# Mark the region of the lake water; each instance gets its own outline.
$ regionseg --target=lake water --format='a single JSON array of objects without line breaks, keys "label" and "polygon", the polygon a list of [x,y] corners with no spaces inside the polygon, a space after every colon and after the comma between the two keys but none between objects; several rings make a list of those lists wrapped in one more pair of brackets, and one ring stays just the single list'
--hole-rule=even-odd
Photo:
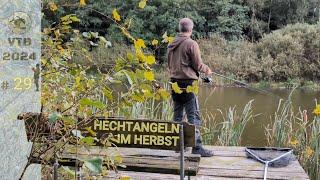
[{"label": "lake water", "polygon": [[[236,106],[237,112],[239,115],[242,111],[246,103],[247,103],[254,98],[253,106],[253,110],[254,114],[261,114],[252,121],[248,123],[246,128],[242,137],[242,145],[246,145],[263,146],[267,144],[265,133],[265,127],[272,122],[271,116],[273,116],[276,111],[278,105],[279,99],[278,95],[282,98],[286,99],[291,91],[285,89],[267,90],[271,93],[263,93],[248,89],[244,88],[234,87],[223,87],[201,86],[199,94],[199,98],[200,108],[203,111],[207,110],[216,115],[215,120],[218,121],[222,121],[222,117],[220,112],[216,109],[220,109],[225,113],[228,109],[230,107]],[[294,91],[292,98],[293,105],[295,112],[299,113],[299,107],[303,110],[307,110],[309,118],[313,118],[312,112],[315,107],[315,99],[320,100],[320,91],[306,90],[302,89],[298,89]]]}]

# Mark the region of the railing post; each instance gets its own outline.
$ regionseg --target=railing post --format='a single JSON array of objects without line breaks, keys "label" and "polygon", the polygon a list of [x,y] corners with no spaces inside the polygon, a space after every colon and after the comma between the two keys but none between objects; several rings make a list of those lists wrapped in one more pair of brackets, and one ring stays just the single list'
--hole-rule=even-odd
[{"label": "railing post", "polygon": [[58,167],[59,165],[57,159],[55,159],[54,166],[54,170],[53,174],[54,174],[53,178],[54,180],[58,180]]},{"label": "railing post", "polygon": [[180,134],[180,180],[184,180],[185,171],[184,170],[184,132],[183,125],[182,123],[178,126],[180,126],[179,130],[180,128],[179,136]]}]

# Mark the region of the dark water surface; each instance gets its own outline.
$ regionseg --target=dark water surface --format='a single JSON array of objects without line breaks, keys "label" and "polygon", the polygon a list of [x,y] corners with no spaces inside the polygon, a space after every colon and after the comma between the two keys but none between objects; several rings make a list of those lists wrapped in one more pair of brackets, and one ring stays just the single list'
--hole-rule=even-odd
[{"label": "dark water surface", "polygon": [[[220,112],[216,109],[221,109],[225,116],[225,114],[229,107],[236,106],[237,114],[240,115],[246,103],[247,103],[254,98],[253,106],[253,110],[254,114],[262,114],[252,121],[248,123],[242,137],[242,145],[264,146],[267,143],[265,133],[265,128],[268,124],[272,123],[274,114],[278,106],[279,96],[286,99],[290,93],[290,90],[283,89],[267,90],[278,96],[274,96],[269,94],[258,92],[244,88],[232,87],[218,87],[214,88],[210,86],[203,86],[200,88],[199,97],[200,108],[203,112],[206,109],[215,115],[215,121],[222,121],[222,117]],[[303,110],[307,110],[309,118],[313,118],[312,112],[315,107],[315,99],[320,99],[320,91],[306,90],[302,89],[298,89],[294,91],[292,98],[294,110],[297,114],[299,111],[299,106]]]}]

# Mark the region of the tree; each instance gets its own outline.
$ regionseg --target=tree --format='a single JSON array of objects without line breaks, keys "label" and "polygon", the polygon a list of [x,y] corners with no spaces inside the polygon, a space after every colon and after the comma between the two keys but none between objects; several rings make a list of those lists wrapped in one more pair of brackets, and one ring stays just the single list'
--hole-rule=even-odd
[{"label": "tree", "polygon": [[230,40],[234,40],[241,39],[243,36],[244,29],[247,25],[249,20],[248,13],[249,9],[247,6],[243,6],[232,0],[217,0],[211,1],[205,0],[201,0],[200,3],[201,4],[199,10],[200,14],[204,16],[207,21],[205,28],[208,36],[211,33],[218,33],[223,35],[226,39]]},{"label": "tree", "polygon": [[[46,143],[40,147],[33,145],[27,164],[21,176],[21,179],[27,167],[32,163],[32,159],[37,158],[42,164],[51,164],[56,157],[55,154],[63,150],[68,142],[77,146],[91,146],[98,142],[110,147],[109,136],[102,139],[95,138],[95,133],[88,130],[90,135],[85,137],[81,136],[78,127],[84,126],[98,116],[103,116],[107,117],[119,108],[124,108],[138,102],[143,102],[151,98],[159,100],[168,98],[170,94],[167,90],[159,86],[155,78],[152,66],[156,61],[154,56],[150,53],[146,54],[146,44],[144,40],[136,36],[131,35],[125,22],[117,9],[114,9],[110,15],[106,15],[96,10],[90,8],[90,10],[101,15],[114,23],[118,29],[128,40],[132,45],[132,49],[125,52],[126,56],[119,56],[114,67],[107,72],[101,72],[99,68],[92,72],[90,70],[94,62],[89,55],[89,47],[85,48],[76,47],[76,43],[83,41],[89,42],[94,37],[98,46],[106,47],[108,41],[96,32],[91,32],[84,35],[75,28],[81,21],[75,14],[69,14],[56,18],[51,18],[51,20],[56,19],[55,23],[47,27],[43,27],[42,40],[41,72],[42,78],[42,90],[41,99],[42,107],[40,116],[36,118],[41,121],[48,136],[43,137],[38,133],[39,137],[32,137],[35,139],[40,138]],[[106,174],[107,167],[102,167],[103,159],[84,160],[84,166],[92,171],[99,173]],[[67,4],[54,4],[56,8],[52,8],[52,2],[42,6],[56,14],[58,8]],[[75,58],[80,56],[85,57],[87,62],[83,64],[78,62]],[[80,1],[80,8],[86,8],[84,2]],[[166,36],[163,43],[171,43]],[[79,6],[79,3],[67,5],[74,7]],[[101,100],[101,95],[107,98]],[[122,87],[119,92],[119,85]]]}]

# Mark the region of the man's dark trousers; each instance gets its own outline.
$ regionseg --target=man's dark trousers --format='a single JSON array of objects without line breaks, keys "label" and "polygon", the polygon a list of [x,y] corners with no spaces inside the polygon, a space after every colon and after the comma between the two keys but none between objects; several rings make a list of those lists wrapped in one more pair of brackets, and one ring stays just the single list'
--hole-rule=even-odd
[{"label": "man's dark trousers", "polygon": [[[187,117],[188,121],[190,124],[194,124],[196,126],[196,130],[195,134],[196,138],[196,148],[198,148],[202,146],[202,142],[201,138],[200,129],[201,122],[200,117],[200,112],[199,107],[198,100],[197,96],[193,93],[188,93],[184,90],[183,93],[179,94],[175,93],[172,91],[172,97],[173,101],[174,111],[173,121],[178,122],[182,122],[184,113],[185,110]],[[170,80],[173,82],[177,82],[179,87],[183,89],[185,89],[186,89],[188,85],[192,85],[193,80]]]}]

